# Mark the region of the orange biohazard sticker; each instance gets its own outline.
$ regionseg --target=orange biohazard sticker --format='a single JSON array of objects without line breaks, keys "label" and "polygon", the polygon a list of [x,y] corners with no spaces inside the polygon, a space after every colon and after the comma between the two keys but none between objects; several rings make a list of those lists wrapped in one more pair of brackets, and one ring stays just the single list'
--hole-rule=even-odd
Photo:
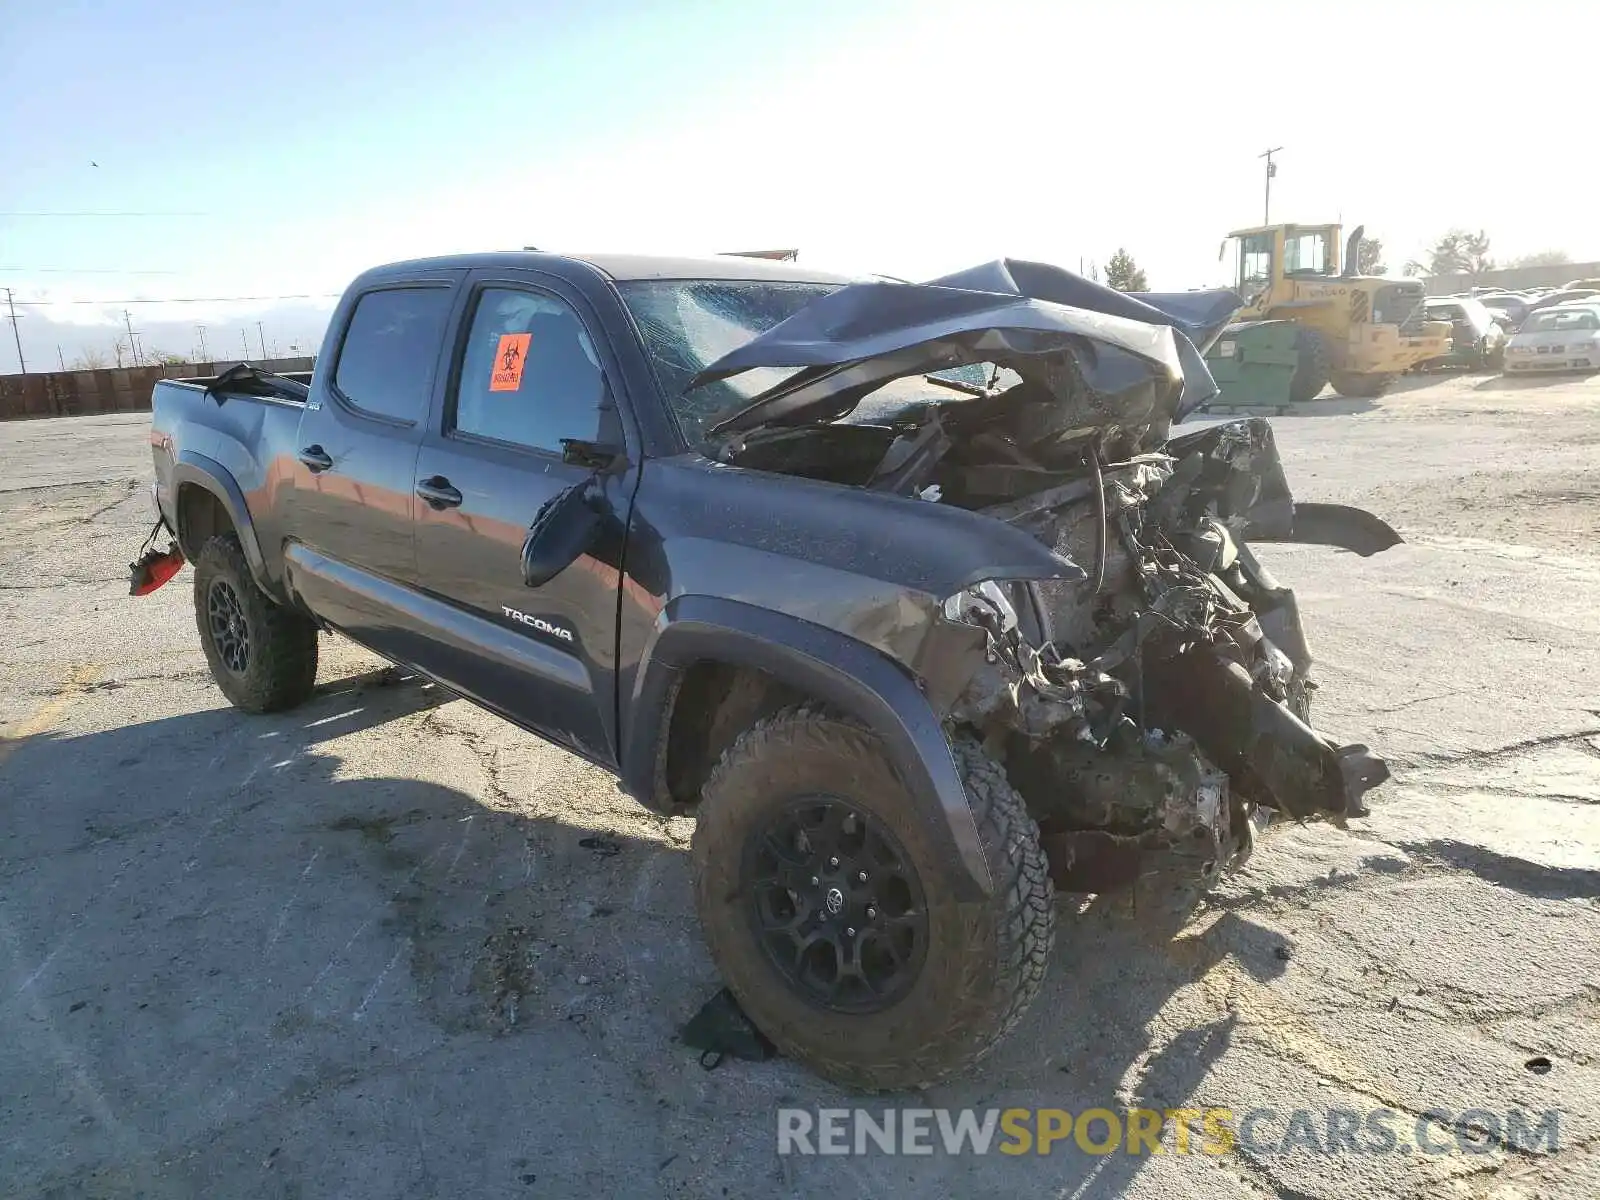
[{"label": "orange biohazard sticker", "polygon": [[527,333],[501,334],[496,352],[489,390],[493,392],[517,391],[520,387],[528,348],[531,340],[531,334]]}]

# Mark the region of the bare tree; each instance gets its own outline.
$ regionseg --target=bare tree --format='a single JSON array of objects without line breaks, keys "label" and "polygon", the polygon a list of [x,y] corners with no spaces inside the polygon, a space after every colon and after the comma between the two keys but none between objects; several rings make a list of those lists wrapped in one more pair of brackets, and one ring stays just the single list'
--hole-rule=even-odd
[{"label": "bare tree", "polygon": [[103,369],[109,364],[105,354],[92,348],[82,350],[72,363],[72,370],[86,370]]}]

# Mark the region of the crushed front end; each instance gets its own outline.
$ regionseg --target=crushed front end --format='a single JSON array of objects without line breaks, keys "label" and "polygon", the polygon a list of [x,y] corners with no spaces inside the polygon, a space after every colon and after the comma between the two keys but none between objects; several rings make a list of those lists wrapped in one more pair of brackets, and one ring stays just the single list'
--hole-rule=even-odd
[{"label": "crushed front end", "polygon": [[[1364,795],[1389,776],[1384,763],[1363,745],[1339,745],[1310,727],[1312,661],[1293,592],[1277,582],[1252,551],[1252,542],[1315,541],[1369,556],[1401,540],[1389,526],[1363,510],[1293,501],[1269,424],[1252,418],[1171,437],[1171,427],[1218,395],[1202,357],[1241,303],[1233,292],[1127,296],[1047,265],[1004,260],[920,286],[877,282],[849,286],[816,301],[703,370],[695,386],[718,383],[755,368],[791,367],[783,381],[726,409],[713,426],[719,458],[732,465],[796,474],[982,514],[1036,537],[1065,569],[1040,579],[1000,556],[944,601],[936,620],[945,632],[964,631],[974,668],[946,694],[949,727],[978,735],[1037,818],[1053,875],[1065,890],[1103,892],[1156,878],[1203,885],[1251,855],[1257,833],[1274,818],[1343,820],[1365,814]],[[950,674],[912,661],[925,680]]]},{"label": "crushed front end", "polygon": [[[1054,876],[1068,890],[1105,892],[1150,876],[1205,883],[1249,857],[1257,834],[1272,817],[1343,819],[1365,814],[1364,794],[1388,777],[1386,766],[1363,745],[1338,745],[1310,727],[1311,661],[1293,593],[1268,574],[1245,540],[1252,529],[1282,541],[1295,536],[1294,512],[1268,424],[1250,419],[1207,429],[1115,465],[1085,464],[1086,488],[1070,486],[993,507],[989,514],[1025,528],[1089,569],[1088,583],[990,584],[951,598],[945,616],[986,628],[987,659],[950,711],[952,721],[981,731],[1038,820]],[[1332,531],[1340,544],[1370,552],[1384,539],[1369,521],[1354,517]]]}]

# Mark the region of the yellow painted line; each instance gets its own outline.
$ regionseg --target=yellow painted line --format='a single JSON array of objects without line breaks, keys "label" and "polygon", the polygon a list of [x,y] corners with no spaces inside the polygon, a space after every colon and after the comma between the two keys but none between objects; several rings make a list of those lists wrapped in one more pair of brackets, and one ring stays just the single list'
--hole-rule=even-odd
[{"label": "yellow painted line", "polygon": [[18,747],[31,738],[49,730],[92,682],[98,677],[100,668],[97,664],[88,664],[73,668],[59,687],[57,694],[49,699],[29,717],[0,733],[0,764],[4,763]]}]

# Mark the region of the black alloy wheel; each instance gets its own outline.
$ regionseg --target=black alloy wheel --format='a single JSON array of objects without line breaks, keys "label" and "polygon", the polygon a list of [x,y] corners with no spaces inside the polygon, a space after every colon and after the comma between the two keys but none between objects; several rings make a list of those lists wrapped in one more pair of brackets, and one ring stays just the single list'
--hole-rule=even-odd
[{"label": "black alloy wheel", "polygon": [[218,578],[212,582],[207,594],[207,610],[213,639],[220,657],[229,670],[242,675],[248,670],[250,659],[250,639],[249,624],[238,595],[227,580]]},{"label": "black alloy wheel", "polygon": [[743,867],[754,933],[774,968],[806,1001],[833,1012],[862,1014],[880,1011],[898,1002],[917,980],[929,943],[928,911],[922,886],[908,855],[882,822],[835,796],[806,795],[787,805],[765,829],[753,829],[746,844]]}]

